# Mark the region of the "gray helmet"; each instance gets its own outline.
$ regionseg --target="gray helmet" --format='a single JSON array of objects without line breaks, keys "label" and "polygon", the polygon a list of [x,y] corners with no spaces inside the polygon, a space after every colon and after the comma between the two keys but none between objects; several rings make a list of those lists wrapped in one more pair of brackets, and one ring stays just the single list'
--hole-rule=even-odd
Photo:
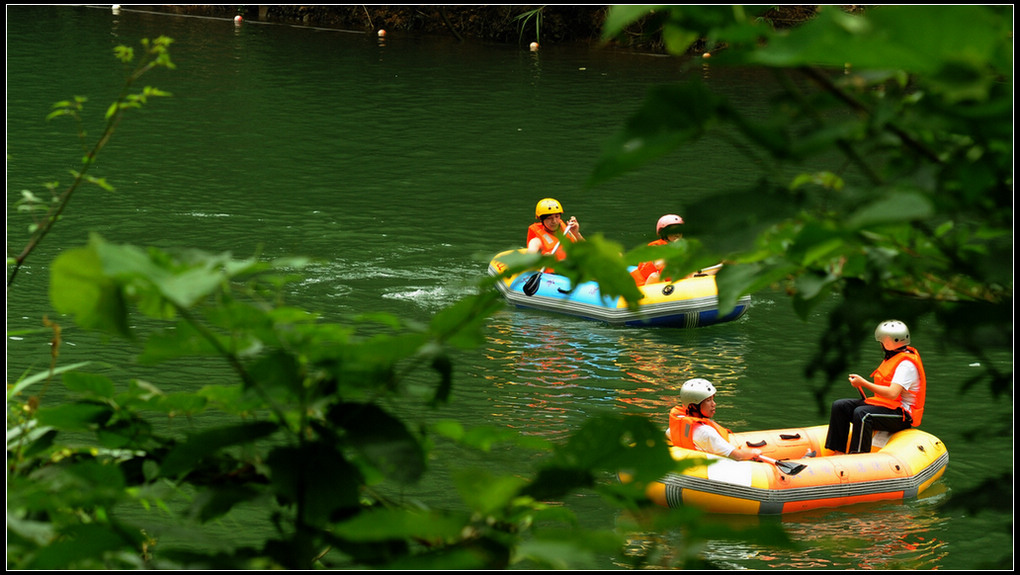
[{"label": "gray helmet", "polygon": [[701,378],[695,378],[686,381],[681,388],[679,397],[681,405],[686,407],[690,404],[699,404],[706,399],[716,394],[716,388],[708,380]]},{"label": "gray helmet", "polygon": [[893,350],[910,344],[910,336],[908,328],[902,321],[894,320],[886,320],[879,324],[875,331],[875,337],[876,341],[880,342],[885,350]]}]

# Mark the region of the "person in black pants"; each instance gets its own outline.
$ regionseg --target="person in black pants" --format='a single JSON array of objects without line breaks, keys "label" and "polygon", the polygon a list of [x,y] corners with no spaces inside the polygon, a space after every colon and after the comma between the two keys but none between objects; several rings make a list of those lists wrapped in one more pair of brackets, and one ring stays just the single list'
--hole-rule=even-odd
[{"label": "person in black pants", "polygon": [[[857,388],[862,398],[839,399],[833,402],[825,445],[827,449],[840,453],[866,453],[871,451],[872,432],[878,430],[894,432],[920,425],[924,407],[926,387],[926,379],[920,356],[916,349],[910,346],[909,330],[903,322],[896,320],[889,320],[878,324],[874,337],[882,346],[885,358],[872,375],[874,383],[856,374],[850,374],[848,378],[851,385]],[[864,390],[871,391],[874,395],[868,398]]]}]

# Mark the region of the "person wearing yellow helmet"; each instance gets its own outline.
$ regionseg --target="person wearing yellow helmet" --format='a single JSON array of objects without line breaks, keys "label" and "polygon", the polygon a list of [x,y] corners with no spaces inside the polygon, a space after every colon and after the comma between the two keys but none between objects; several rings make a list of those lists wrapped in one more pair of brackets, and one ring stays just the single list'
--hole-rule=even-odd
[{"label": "person wearing yellow helmet", "polygon": [[[862,398],[838,399],[832,403],[825,447],[839,453],[867,453],[871,451],[872,432],[880,430],[892,433],[920,425],[923,415],[926,392],[926,377],[919,353],[911,345],[910,335],[906,324],[897,320],[888,320],[880,323],[875,330],[875,338],[881,345],[885,358],[872,375],[874,383],[857,374],[849,374],[848,379],[851,385],[857,388]],[[872,397],[867,397],[865,389],[873,393]]]},{"label": "person wearing yellow helmet", "polygon": [[527,231],[526,247],[528,252],[546,255],[555,253],[558,260],[565,259],[565,254],[560,246],[562,237],[566,237],[572,242],[583,241],[584,239],[579,230],[580,226],[576,218],[572,216],[568,222],[563,222],[563,209],[560,202],[552,198],[544,198],[537,203],[535,211],[535,217],[538,221],[530,225]]}]

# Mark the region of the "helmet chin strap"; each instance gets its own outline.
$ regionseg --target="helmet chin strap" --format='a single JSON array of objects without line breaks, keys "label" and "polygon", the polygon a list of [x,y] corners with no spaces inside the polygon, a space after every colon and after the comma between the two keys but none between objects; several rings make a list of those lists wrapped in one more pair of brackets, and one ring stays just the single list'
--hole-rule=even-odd
[{"label": "helmet chin strap", "polygon": [[888,360],[898,354],[907,351],[905,346],[901,346],[901,347],[890,350],[885,349],[884,346],[882,348],[884,352],[884,359]]}]

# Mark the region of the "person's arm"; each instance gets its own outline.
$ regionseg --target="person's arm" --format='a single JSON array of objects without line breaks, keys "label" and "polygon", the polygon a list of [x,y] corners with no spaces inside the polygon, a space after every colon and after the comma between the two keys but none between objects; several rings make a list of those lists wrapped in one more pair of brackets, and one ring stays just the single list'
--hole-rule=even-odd
[{"label": "person's arm", "polygon": [[902,386],[896,383],[892,383],[888,386],[877,385],[856,374],[849,374],[849,382],[855,387],[862,388],[871,391],[873,394],[886,399],[895,399],[899,397],[903,390]]},{"label": "person's arm", "polygon": [[737,448],[722,438],[716,430],[706,425],[698,427],[694,433],[693,439],[697,447],[703,451],[737,460],[742,460],[751,459],[761,454],[762,450],[755,448]]},{"label": "person's arm", "polygon": [[762,454],[762,450],[757,448],[736,448],[730,453],[729,457],[736,460],[744,460],[753,459]]},{"label": "person's arm", "polygon": [[579,229],[580,225],[575,216],[571,216],[570,220],[566,224],[564,231],[565,234],[569,234],[573,241],[585,241],[585,239],[581,234]]},{"label": "person's arm", "polygon": [[533,237],[529,242],[527,246],[527,252],[532,253],[541,253],[542,245],[541,239],[537,237]]}]

